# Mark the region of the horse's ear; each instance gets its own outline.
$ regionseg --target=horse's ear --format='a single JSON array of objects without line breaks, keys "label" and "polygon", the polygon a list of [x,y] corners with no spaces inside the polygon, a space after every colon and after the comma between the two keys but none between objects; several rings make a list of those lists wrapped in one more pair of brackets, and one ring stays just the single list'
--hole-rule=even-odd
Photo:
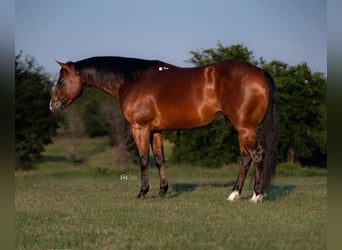
[{"label": "horse's ear", "polygon": [[66,68],[68,66],[64,63],[58,61],[58,60],[54,60],[63,68]]},{"label": "horse's ear", "polygon": [[66,70],[68,73],[70,70],[70,66],[68,64],[61,62],[60,62],[56,60],[56,62],[60,65],[62,69]]}]

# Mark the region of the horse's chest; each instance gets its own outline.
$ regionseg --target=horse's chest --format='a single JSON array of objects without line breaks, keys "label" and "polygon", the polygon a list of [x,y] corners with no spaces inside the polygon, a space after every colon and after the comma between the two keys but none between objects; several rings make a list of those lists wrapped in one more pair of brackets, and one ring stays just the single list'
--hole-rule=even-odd
[{"label": "horse's chest", "polygon": [[123,116],[128,124],[131,126],[140,127],[149,127],[151,128],[155,126],[156,120],[159,114],[156,111],[154,101],[149,97],[145,95],[143,96],[141,95],[137,96],[129,95],[125,99],[120,101],[120,105],[122,112]]}]

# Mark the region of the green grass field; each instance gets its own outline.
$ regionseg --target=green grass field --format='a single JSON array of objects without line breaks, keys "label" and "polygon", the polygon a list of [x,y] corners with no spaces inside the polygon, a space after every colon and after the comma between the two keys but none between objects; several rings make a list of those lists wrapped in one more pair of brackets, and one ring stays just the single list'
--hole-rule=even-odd
[{"label": "green grass field", "polygon": [[[226,200],[238,171],[238,166],[234,165],[211,169],[192,166],[168,166],[167,171],[170,187],[167,197],[161,199],[156,196],[159,185],[157,169],[151,163],[150,174],[151,189],[144,201],[134,199],[140,187],[140,172],[137,166],[114,167],[110,160],[110,150],[101,139],[95,140],[82,141],[83,148],[79,150],[83,162],[75,166],[68,162],[65,144],[60,141],[48,146],[43,158],[34,171],[16,173],[16,249],[23,249],[244,249],[327,249],[327,183],[326,170],[304,169],[294,165],[280,165],[278,169],[279,173],[262,204],[249,204],[248,199],[252,192],[251,176],[246,181],[241,200],[231,203]],[[120,179],[120,174],[126,174],[131,178],[126,181]]]}]

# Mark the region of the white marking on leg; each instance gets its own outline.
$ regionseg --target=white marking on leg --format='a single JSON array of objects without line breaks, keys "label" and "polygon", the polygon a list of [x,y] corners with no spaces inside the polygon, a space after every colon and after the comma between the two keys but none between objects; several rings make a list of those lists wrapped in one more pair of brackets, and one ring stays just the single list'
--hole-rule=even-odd
[{"label": "white marking on leg", "polygon": [[229,196],[227,199],[229,201],[234,201],[239,199],[240,197],[240,195],[238,191],[233,191]]},{"label": "white marking on leg", "polygon": [[256,193],[254,192],[252,197],[251,197],[249,201],[252,203],[257,204],[257,203],[261,203],[263,200],[263,195],[261,194],[256,195]]}]

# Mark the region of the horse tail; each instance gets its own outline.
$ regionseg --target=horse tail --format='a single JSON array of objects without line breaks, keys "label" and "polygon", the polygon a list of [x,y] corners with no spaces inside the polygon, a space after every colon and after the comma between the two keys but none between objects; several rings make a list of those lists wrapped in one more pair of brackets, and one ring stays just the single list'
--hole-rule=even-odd
[{"label": "horse tail", "polygon": [[269,92],[269,104],[263,121],[260,138],[260,143],[264,151],[263,167],[262,169],[263,181],[262,188],[264,193],[268,189],[271,184],[271,180],[275,173],[277,157],[277,108],[278,96],[276,87],[273,79],[270,74],[264,71],[265,78],[268,84]]}]

